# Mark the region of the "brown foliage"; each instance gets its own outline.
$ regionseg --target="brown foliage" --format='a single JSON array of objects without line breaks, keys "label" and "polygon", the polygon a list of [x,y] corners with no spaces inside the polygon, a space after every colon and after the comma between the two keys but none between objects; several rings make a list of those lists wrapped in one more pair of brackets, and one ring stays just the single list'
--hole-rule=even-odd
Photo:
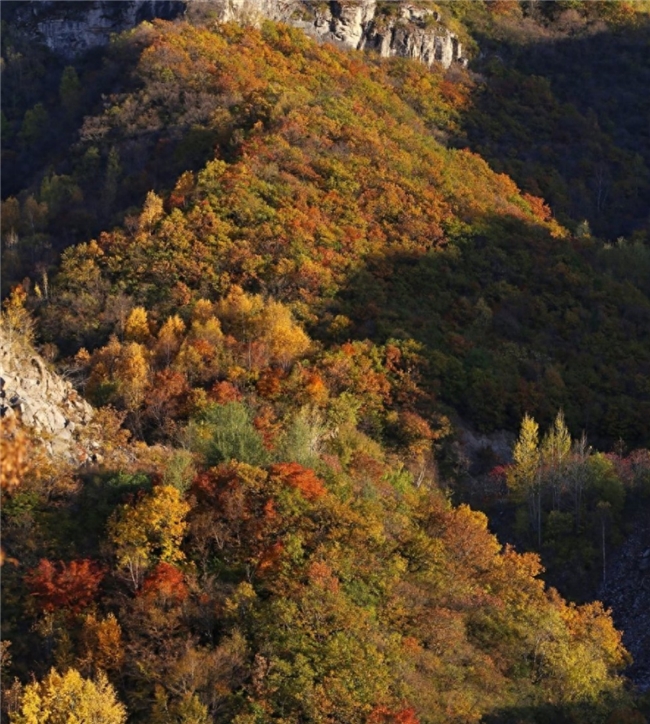
[{"label": "brown foliage", "polygon": [[257,384],[257,391],[260,396],[266,399],[275,399],[280,393],[282,379],[286,376],[283,370],[278,367],[270,367],[263,370],[260,374]]},{"label": "brown foliage", "polygon": [[172,369],[167,368],[154,374],[151,387],[145,399],[145,414],[162,425],[168,419],[176,419],[187,413],[190,388],[185,375]]},{"label": "brown foliage", "polygon": [[3,493],[11,494],[19,485],[28,468],[29,439],[26,433],[19,425],[14,417],[0,419],[0,458],[2,462],[0,466],[0,488]]},{"label": "brown foliage", "polygon": [[213,385],[208,394],[208,397],[219,404],[226,404],[230,402],[237,402],[241,400],[242,396],[240,392],[231,382],[225,381],[218,381]]},{"label": "brown foliage", "polygon": [[110,613],[106,619],[99,619],[92,613],[85,617],[81,636],[83,647],[85,651],[84,662],[86,666],[91,666],[106,671],[118,671],[123,664],[125,655],[122,637],[122,630],[115,616]]},{"label": "brown foliage", "polygon": [[264,407],[254,419],[253,424],[256,430],[261,434],[265,448],[269,450],[274,450],[275,442],[282,429],[282,424],[276,418],[273,408],[269,407]]},{"label": "brown foliage", "polygon": [[339,581],[332,569],[328,564],[322,561],[314,561],[310,566],[307,573],[310,582],[317,587],[333,592],[339,592]]}]

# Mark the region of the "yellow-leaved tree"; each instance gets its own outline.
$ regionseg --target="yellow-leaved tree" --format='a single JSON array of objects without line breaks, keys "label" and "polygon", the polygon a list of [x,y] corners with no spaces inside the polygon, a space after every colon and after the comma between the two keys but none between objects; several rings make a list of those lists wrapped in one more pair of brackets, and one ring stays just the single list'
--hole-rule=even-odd
[{"label": "yellow-leaved tree", "polygon": [[21,697],[18,710],[10,715],[10,724],[123,724],[127,718],[126,708],[118,701],[114,690],[104,673],[100,671],[94,680],[86,679],[75,669],[71,669],[61,675],[54,669],[40,682],[35,682],[26,686]]},{"label": "yellow-leaved tree", "polygon": [[155,350],[160,360],[165,366],[169,366],[174,356],[178,351],[181,345],[185,331],[185,325],[182,319],[177,315],[169,317],[159,330],[158,336],[156,341]]},{"label": "yellow-leaved tree", "polygon": [[227,332],[234,335],[240,342],[248,346],[248,367],[252,367],[252,342],[260,342],[265,346],[272,361],[287,368],[294,360],[302,355],[309,349],[311,342],[308,336],[294,319],[289,308],[283,304],[271,298],[265,300],[259,295],[249,295],[238,286],[234,285],[227,296],[218,303],[216,311]]},{"label": "yellow-leaved tree", "polygon": [[143,307],[139,306],[132,309],[126,321],[125,328],[125,340],[143,343],[147,341],[150,335],[147,310]]},{"label": "yellow-leaved tree", "polygon": [[539,425],[532,417],[525,415],[522,421],[520,434],[513,451],[513,464],[508,471],[507,483],[515,498],[519,501],[528,503],[529,513],[532,526],[537,535],[538,545],[541,545],[541,506],[542,502],[541,457],[539,446]]},{"label": "yellow-leaved tree", "polygon": [[294,320],[290,310],[281,303],[271,299],[265,305],[261,317],[263,333],[262,338],[268,346],[272,358],[283,367],[287,367],[297,358],[304,354],[310,346],[311,342],[308,336]]},{"label": "yellow-leaved tree", "polygon": [[550,489],[552,495],[553,509],[559,509],[561,497],[567,476],[567,467],[572,447],[572,442],[570,434],[566,425],[563,412],[559,411],[552,427],[543,438],[541,446],[541,456],[546,486]]},{"label": "yellow-leaved tree", "polygon": [[115,374],[118,392],[126,408],[131,411],[137,410],[144,403],[146,389],[148,384],[149,366],[147,359],[147,352],[143,345],[134,342],[130,342],[122,347],[116,363]]},{"label": "yellow-leaved tree", "polygon": [[126,504],[118,508],[110,518],[108,526],[109,537],[114,546],[119,567],[125,572],[130,583],[134,590],[138,590],[146,572],[151,565],[160,562],[174,563],[185,558],[179,547],[185,532],[187,524],[185,518],[190,508],[189,504],[183,500],[180,492],[172,486],[159,485],[134,504]]},{"label": "yellow-leaved tree", "polygon": [[138,220],[140,230],[149,230],[164,216],[163,200],[154,192],[150,190],[147,195],[143,208]]}]

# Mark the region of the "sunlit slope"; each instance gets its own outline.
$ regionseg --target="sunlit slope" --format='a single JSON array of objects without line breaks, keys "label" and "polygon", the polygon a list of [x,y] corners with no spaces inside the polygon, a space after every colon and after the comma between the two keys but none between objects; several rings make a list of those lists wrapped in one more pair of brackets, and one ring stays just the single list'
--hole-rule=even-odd
[{"label": "sunlit slope", "polygon": [[268,24],[260,31],[229,26],[217,31],[163,23],[142,27],[120,42],[142,50],[129,93],[114,95],[102,115],[86,118],[77,152],[82,158],[92,153],[117,169],[110,189],[115,199],[154,184],[171,167],[200,169],[183,172],[161,200],[149,199],[142,214],[136,209],[117,230],[100,235],[96,246],[67,251],[51,299],[40,302],[44,332],[71,351],[78,345],[94,346],[106,340],[112,324],[107,308],[118,291],[162,316],[201,297],[225,293],[233,282],[289,303],[311,333],[325,339],[411,337],[426,346],[430,389],[481,428],[515,427],[525,411],[548,422],[564,406],[569,424],[611,442],[621,438],[641,442],[647,438],[648,389],[642,385],[650,365],[647,342],[650,305],[641,291],[606,269],[621,257],[621,250],[604,250],[586,234],[575,240],[556,223],[542,200],[520,193],[508,176],[495,174],[478,155],[444,146],[434,126],[453,128],[470,92],[468,87],[405,61],[367,63],[362,55],[344,53],[284,27]]}]

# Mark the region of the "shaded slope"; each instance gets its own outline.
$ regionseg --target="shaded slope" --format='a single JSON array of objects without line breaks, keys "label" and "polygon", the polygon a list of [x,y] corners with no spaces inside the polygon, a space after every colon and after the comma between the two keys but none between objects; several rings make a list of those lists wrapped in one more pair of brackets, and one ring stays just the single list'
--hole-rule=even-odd
[{"label": "shaded slope", "polygon": [[472,104],[464,118],[464,135],[459,142],[468,144],[498,170],[509,174],[524,190],[544,197],[562,222],[573,226],[586,219],[596,234],[612,238],[637,232],[644,239],[648,231],[647,199],[650,194],[650,132],[648,128],[650,73],[649,53],[650,24],[644,11],[622,23],[589,23],[576,13],[573,29],[568,20],[556,19],[555,24],[497,20],[492,28],[476,29],[475,37],[484,54],[472,67],[484,74],[473,95]]}]

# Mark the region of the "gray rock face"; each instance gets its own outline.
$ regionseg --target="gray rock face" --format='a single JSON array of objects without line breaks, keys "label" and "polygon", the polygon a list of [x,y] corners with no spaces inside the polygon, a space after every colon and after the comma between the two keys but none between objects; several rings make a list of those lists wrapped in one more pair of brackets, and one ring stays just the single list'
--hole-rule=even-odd
[{"label": "gray rock face", "polygon": [[348,48],[376,50],[382,57],[396,56],[416,59],[430,66],[437,64],[447,68],[455,62],[465,64],[466,60],[462,56],[462,47],[457,37],[442,25],[440,15],[434,11],[406,2],[380,3],[376,0],[332,0],[326,3],[314,3],[307,0],[214,0],[221,6],[223,19],[238,19],[253,15],[258,12],[260,16],[291,23],[320,39],[339,43]]},{"label": "gray rock face", "polygon": [[331,0],[317,3],[310,0],[97,0],[84,2],[67,0],[34,0],[30,2],[5,2],[4,19],[28,33],[35,41],[45,43],[52,51],[69,59],[108,43],[111,35],[131,28],[143,21],[155,18],[172,19],[183,15],[191,3],[212,6],[221,20],[257,24],[265,18],[290,23],[319,39],[338,43],[348,48],[376,50],[382,57],[396,56],[412,58],[431,66],[436,63],[446,68],[456,62],[465,64],[460,43],[455,35],[445,28],[438,13],[401,0],[381,3],[376,0]]},{"label": "gray rock face", "polygon": [[[303,4],[302,0],[207,0],[207,4],[213,6],[222,22],[239,21],[256,24],[265,18],[278,21],[289,22],[294,14],[300,10]],[[202,0],[186,0],[188,5],[202,2]]]},{"label": "gray rock face", "polygon": [[88,50],[106,45],[110,40],[111,35],[134,27],[142,21],[157,18],[172,19],[184,13],[186,3],[181,0],[113,0],[77,1],[65,0],[33,0],[29,2],[3,3],[3,16],[6,21],[23,29],[37,41],[45,44],[55,53],[69,59],[82,54]]},{"label": "gray rock face", "polygon": [[73,457],[78,434],[92,419],[93,411],[90,405],[82,399],[71,384],[49,370],[40,356],[24,345],[9,339],[5,331],[0,328],[0,417],[16,415],[26,425],[36,430],[42,436],[51,454]]}]

